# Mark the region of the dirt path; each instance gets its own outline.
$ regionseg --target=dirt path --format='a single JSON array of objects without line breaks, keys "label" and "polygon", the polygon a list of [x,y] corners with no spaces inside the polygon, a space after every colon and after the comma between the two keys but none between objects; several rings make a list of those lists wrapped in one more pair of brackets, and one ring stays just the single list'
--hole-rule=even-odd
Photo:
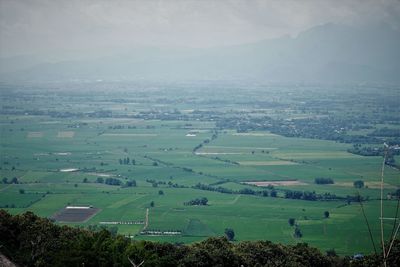
[{"label": "dirt path", "polygon": [[228,204],[234,204],[238,201],[241,196],[242,195],[237,195],[234,200],[233,200]]},{"label": "dirt path", "polygon": [[0,191],[4,191],[5,190],[13,184],[10,184],[4,187],[5,188],[0,189]]},{"label": "dirt path", "polygon": [[145,223],[143,229],[143,231],[147,229],[148,225],[149,212],[149,208],[146,209]]}]

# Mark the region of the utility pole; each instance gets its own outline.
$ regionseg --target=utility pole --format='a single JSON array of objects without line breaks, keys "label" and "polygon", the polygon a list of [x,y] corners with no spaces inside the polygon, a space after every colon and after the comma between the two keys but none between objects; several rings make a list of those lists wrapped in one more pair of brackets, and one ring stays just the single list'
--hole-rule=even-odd
[{"label": "utility pole", "polygon": [[387,266],[386,263],[386,257],[387,257],[385,249],[384,233],[384,229],[383,220],[384,217],[383,212],[384,214],[383,205],[383,199],[384,179],[384,171],[388,149],[388,146],[385,142],[384,145],[384,157],[381,170],[381,188],[380,207],[380,219],[381,235],[381,239],[383,258],[383,263],[385,267]]}]

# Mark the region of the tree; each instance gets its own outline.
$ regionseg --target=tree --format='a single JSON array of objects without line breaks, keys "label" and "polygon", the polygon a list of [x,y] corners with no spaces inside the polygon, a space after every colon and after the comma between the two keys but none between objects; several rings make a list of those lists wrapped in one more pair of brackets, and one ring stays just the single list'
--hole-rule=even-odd
[{"label": "tree", "polygon": [[8,184],[8,178],[4,177],[2,180],[3,184]]},{"label": "tree", "polygon": [[326,255],[329,257],[336,257],[337,255],[336,251],[334,250],[336,249],[330,249],[326,251]]},{"label": "tree", "polygon": [[164,195],[164,194],[163,190],[159,190],[158,194],[160,195]]},{"label": "tree", "polygon": [[101,177],[97,177],[96,182],[99,183],[104,183],[104,179]]},{"label": "tree", "polygon": [[184,202],[184,205],[194,206],[195,205],[207,205],[208,201],[209,200],[205,197],[201,197],[203,198],[198,198],[191,200],[187,202]]},{"label": "tree", "polygon": [[334,184],[334,180],[331,178],[318,177],[317,179],[316,177],[314,182],[317,184]]},{"label": "tree", "polygon": [[329,211],[325,211],[324,213],[324,217],[327,218],[329,218],[330,214]]},{"label": "tree", "polygon": [[83,181],[83,183],[88,183],[88,179],[86,178],[84,178]]},{"label": "tree", "polygon": [[272,190],[270,194],[271,197],[277,197],[277,191],[276,190]]},{"label": "tree", "polygon": [[200,200],[201,205],[207,205],[208,201],[209,200],[205,197],[202,197]]},{"label": "tree", "polygon": [[13,177],[11,181],[9,182],[12,184],[18,184],[19,183],[17,177]]},{"label": "tree", "polygon": [[136,181],[134,180],[130,180],[125,183],[125,187],[136,187]]},{"label": "tree", "polygon": [[297,238],[301,238],[303,235],[299,227],[297,226],[296,225],[294,232],[294,237]]},{"label": "tree", "polygon": [[233,229],[229,228],[226,228],[224,233],[225,233],[226,236],[229,241],[233,241],[234,239],[235,234]]},{"label": "tree", "polygon": [[150,203],[150,207],[154,207],[154,201],[151,201]]},{"label": "tree", "polygon": [[294,226],[295,222],[295,219],[293,218],[289,218],[288,222],[290,226]]},{"label": "tree", "polygon": [[22,194],[26,193],[25,192],[25,190],[23,189],[19,189],[19,193]]},{"label": "tree", "polygon": [[112,185],[117,185],[117,186],[121,185],[121,181],[120,180],[115,178],[109,178],[111,177],[107,178],[106,177],[105,184]]},{"label": "tree", "polygon": [[353,184],[355,188],[363,188],[364,186],[364,182],[361,180],[355,180]]}]

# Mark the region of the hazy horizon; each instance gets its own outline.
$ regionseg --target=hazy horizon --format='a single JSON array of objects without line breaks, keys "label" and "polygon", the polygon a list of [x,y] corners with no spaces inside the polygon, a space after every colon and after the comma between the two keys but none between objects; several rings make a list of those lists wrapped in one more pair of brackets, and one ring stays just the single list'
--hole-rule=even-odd
[{"label": "hazy horizon", "polygon": [[352,26],[366,26],[384,23],[395,29],[400,29],[400,5],[398,0],[368,1],[353,0],[347,1],[250,1],[243,0],[231,1],[182,1],[176,0],[162,1],[14,1],[0,0],[0,56],[5,57],[34,54],[41,55],[60,54],[82,50],[101,53],[108,49],[117,48],[128,48],[142,46],[191,47],[200,48],[250,43],[262,40],[290,36],[294,37],[301,32],[316,26],[328,23],[341,24]]}]

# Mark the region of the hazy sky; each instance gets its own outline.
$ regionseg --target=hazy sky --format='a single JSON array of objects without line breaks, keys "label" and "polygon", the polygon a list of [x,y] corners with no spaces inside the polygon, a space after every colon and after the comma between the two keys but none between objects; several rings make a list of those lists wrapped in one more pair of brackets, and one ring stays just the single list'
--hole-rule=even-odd
[{"label": "hazy sky", "polygon": [[94,50],[109,47],[128,47],[136,45],[174,45],[196,47],[205,47],[243,43],[286,35],[294,35],[313,26],[329,22],[349,24],[366,24],[378,22],[385,22],[400,29],[400,0],[279,0],[274,1],[270,0],[169,0],[110,1],[68,0],[0,0],[0,55],[5,56],[67,50]]}]

